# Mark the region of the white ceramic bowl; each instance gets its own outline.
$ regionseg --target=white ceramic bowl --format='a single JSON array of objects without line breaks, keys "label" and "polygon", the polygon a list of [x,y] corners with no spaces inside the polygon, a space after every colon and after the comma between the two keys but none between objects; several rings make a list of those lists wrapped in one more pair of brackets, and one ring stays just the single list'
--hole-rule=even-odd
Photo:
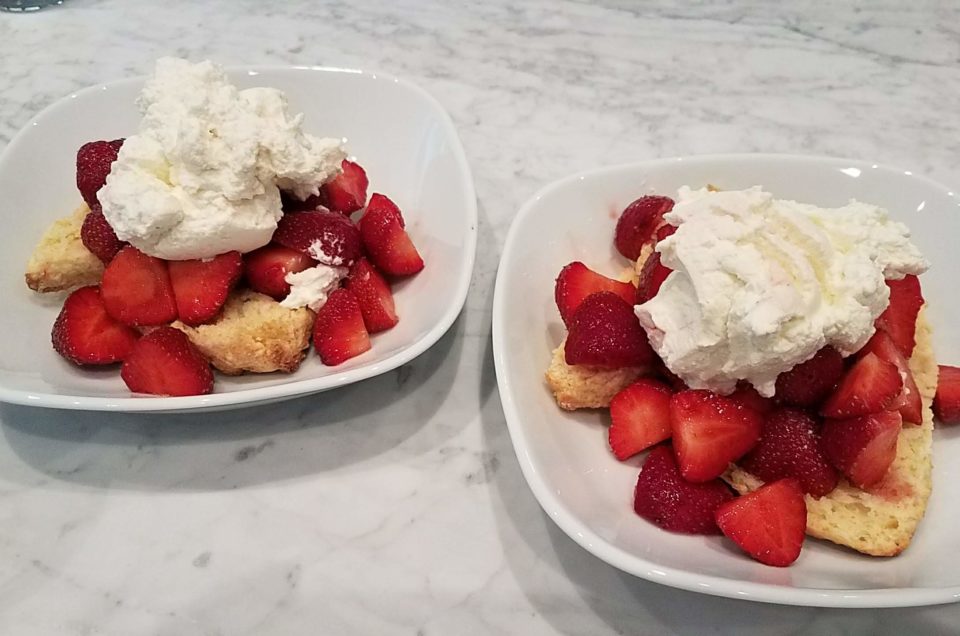
[{"label": "white ceramic bowl", "polygon": [[4,315],[0,341],[0,401],[47,407],[127,411],[179,411],[226,408],[283,399],[330,389],[377,375],[404,364],[434,344],[453,323],[465,301],[474,262],[477,221],[476,201],[470,170],[452,122],[438,102],[414,84],[378,73],[326,68],[289,67],[285,68],[256,67],[230,70],[230,76],[240,87],[267,86],[286,91],[293,112],[304,112],[306,131],[322,136],[345,137],[347,151],[367,169],[371,192],[387,193],[403,210],[409,232],[426,262],[424,271],[394,288],[400,322],[394,329],[374,336],[372,350],[337,367],[324,367],[312,352],[296,373],[241,376],[237,378],[218,377],[213,395],[175,398],[133,397],[115,371],[84,371],[63,361],[50,347],[50,330],[63,298],[44,298],[25,287],[22,272],[37,239],[52,220],[70,213],[81,201],[75,186],[75,150],[88,140],[121,138],[136,131],[140,118],[134,103],[144,80],[124,80],[84,89],[63,99],[41,112],[13,139],[0,158],[0,215],[5,225],[0,237]]},{"label": "white ceramic bowl", "polygon": [[632,496],[641,457],[621,464],[607,448],[605,412],[563,412],[556,405],[542,378],[552,351],[563,337],[564,329],[553,300],[554,279],[563,265],[576,259],[607,275],[616,275],[627,265],[611,244],[616,220],[626,204],[646,193],[674,194],[679,186],[713,184],[724,190],[762,185],[777,196],[827,206],[838,206],[853,198],[887,207],[895,218],[910,224],[915,241],[933,264],[921,279],[940,361],[960,364],[960,300],[955,290],[960,257],[955,244],[960,234],[960,198],[947,188],[907,172],[857,161],[770,155],[731,155],[671,159],[602,169],[569,177],[544,188],[520,209],[507,238],[496,283],[493,323],[494,351],[499,388],[513,444],[529,486],[548,515],[574,540],[607,563],[645,579],[689,590],[730,597],[789,604],[846,607],[907,606],[951,602],[960,598],[960,544],[955,523],[960,514],[960,442],[952,430],[935,432],[934,492],[925,518],[907,551],[893,559],[868,558],[825,542],[808,540],[798,561],[791,568],[772,568],[754,562],[724,538],[680,535],[662,531],[633,513]]}]

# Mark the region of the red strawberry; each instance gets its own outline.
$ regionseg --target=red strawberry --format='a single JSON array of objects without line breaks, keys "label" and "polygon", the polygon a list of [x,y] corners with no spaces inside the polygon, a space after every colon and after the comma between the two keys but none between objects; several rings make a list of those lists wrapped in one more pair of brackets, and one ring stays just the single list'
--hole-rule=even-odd
[{"label": "red strawberry", "polygon": [[78,289],[68,296],[54,324],[52,331],[52,347],[61,355],[72,362],[82,365],[102,365],[121,361],[128,355],[139,337],[139,332],[113,319],[107,313],[100,296],[100,290],[95,285]]},{"label": "red strawberry", "polygon": [[113,258],[127,243],[119,240],[116,234],[103,215],[100,205],[96,202],[91,208],[90,212],[86,215],[82,224],[80,235],[83,245],[105,264],[109,263]]},{"label": "red strawberry", "polygon": [[303,252],[274,243],[269,244],[243,256],[243,267],[245,279],[250,288],[260,293],[266,294],[277,300],[282,300],[290,293],[290,285],[286,282],[285,277],[288,273],[297,273],[314,266],[318,263]]},{"label": "red strawberry", "polygon": [[367,351],[372,347],[364,323],[360,305],[353,292],[343,287],[333,291],[317,313],[313,333],[313,343],[323,363],[330,366],[335,366]]},{"label": "red strawberry", "polygon": [[213,387],[214,378],[209,363],[183,332],[168,326],[162,326],[141,337],[121,367],[121,377],[132,392],[169,396],[179,396],[200,395],[210,393]]},{"label": "red strawberry", "polygon": [[348,160],[342,160],[342,172],[332,180],[322,186],[322,194],[327,206],[333,211],[343,213],[348,215],[364,206],[366,201],[368,182],[367,175],[361,166]]},{"label": "red strawberry", "polygon": [[104,184],[114,162],[123,143],[123,138],[112,141],[95,141],[84,144],[78,151],[76,161],[76,178],[77,186],[84,200],[91,208],[98,203],[97,193]]},{"label": "red strawberry", "polygon": [[636,316],[631,305],[613,292],[604,291],[593,294],[584,300],[573,314],[565,346],[565,359],[568,364],[596,365],[611,368],[642,366],[652,362],[654,354],[648,342],[647,337]]},{"label": "red strawberry", "polygon": [[918,425],[922,423],[922,406],[921,397],[913,375],[907,360],[887,332],[878,329],[873,337],[861,350],[860,354],[873,353],[883,360],[896,366],[903,383],[902,391],[887,408],[893,410],[899,410],[904,422]]},{"label": "red strawberry", "polygon": [[831,396],[823,404],[819,412],[824,416],[831,418],[850,418],[877,412],[888,408],[902,391],[903,382],[896,366],[881,359],[873,353],[868,353],[862,357],[848,370]]},{"label": "red strawberry", "polygon": [[714,515],[719,506],[733,498],[733,494],[723,481],[716,479],[704,483],[694,484],[683,479],[669,445],[659,445],[651,450],[644,462],[635,488],[634,509],[639,516],[668,531],[693,534],[719,534]]},{"label": "red strawberry", "polygon": [[829,395],[843,375],[844,369],[844,362],[840,353],[832,347],[826,346],[818,351],[813,357],[797,365],[776,378],[775,397],[777,402],[787,405],[809,407],[817,405]]},{"label": "red strawberry", "polygon": [[643,378],[619,392],[612,399],[610,405],[611,425],[608,431],[609,444],[615,456],[620,460],[624,460],[670,437],[671,433],[669,405],[672,392],[664,383],[648,378]]},{"label": "red strawberry", "polygon": [[658,243],[668,237],[674,234],[678,228],[678,227],[668,223],[663,223],[657,230],[655,236],[655,242]]},{"label": "red strawberry", "polygon": [[671,387],[674,392],[686,390],[690,387],[678,376],[669,369],[659,356],[653,354],[654,359],[652,364],[654,374]]},{"label": "red strawberry", "polygon": [[821,433],[822,447],[828,459],[839,470],[857,487],[866,488],[880,481],[887,472],[896,455],[897,443],[902,424],[902,419],[898,411],[883,411],[864,416],[847,419],[833,420],[826,420]]},{"label": "red strawberry", "polygon": [[722,474],[731,462],[735,461],[755,446],[759,438],[762,424],[762,415],[736,401],[705,390],[686,390],[675,394],[671,399],[670,409],[673,444],[683,477],[689,481],[698,482],[708,481]]},{"label": "red strawberry", "polygon": [[642,304],[654,297],[658,292],[663,283],[672,271],[661,264],[660,255],[658,252],[653,252],[649,256],[640,271],[638,285],[636,291],[636,304]]},{"label": "red strawberry", "polygon": [[120,251],[105,269],[101,283],[101,296],[108,313],[115,319],[132,326],[148,326],[169,323],[177,318],[177,309],[166,261],[146,255],[132,246],[127,246]]},{"label": "red strawberry", "polygon": [[752,385],[746,382],[740,382],[737,386],[736,390],[726,397],[732,400],[763,415],[765,415],[775,407],[772,399],[761,396]]},{"label": "red strawberry", "polygon": [[405,276],[414,274],[422,270],[424,266],[423,260],[404,228],[404,222],[399,208],[386,196],[375,193],[371,197],[366,209],[360,220],[360,229],[363,245],[369,257],[380,271],[390,276]]},{"label": "red strawberry", "polygon": [[758,489],[721,505],[716,512],[716,522],[724,534],[757,561],[771,566],[784,567],[794,562],[800,554],[806,529],[806,505],[803,493],[797,480],[788,478],[765,485]]},{"label": "red strawberry", "polygon": [[633,302],[636,292],[632,284],[614,280],[591,270],[580,262],[572,262],[563,268],[556,280],[555,287],[555,300],[564,323],[568,326],[576,309],[585,298],[596,292],[607,291],[615,293],[629,303]]},{"label": "red strawberry", "polygon": [[285,214],[281,217],[273,237],[274,242],[292,249],[298,250],[313,257],[323,264],[350,266],[361,254],[361,242],[359,232],[350,220],[342,214],[325,210]]},{"label": "red strawberry", "polygon": [[366,329],[370,333],[376,333],[390,329],[398,323],[398,318],[392,293],[388,284],[382,276],[366,258],[362,257],[356,261],[351,269],[345,287],[354,294],[359,304]]},{"label": "red strawberry", "polygon": [[960,423],[960,368],[940,364],[938,381],[933,404],[933,413],[941,423],[948,424]]},{"label": "red strawberry", "polygon": [[660,223],[664,214],[672,209],[674,205],[674,201],[668,197],[648,195],[634,201],[627,206],[621,214],[616,227],[614,243],[618,251],[628,259],[634,261],[639,257],[642,247],[653,239],[656,229]]},{"label": "red strawberry", "polygon": [[904,355],[909,359],[916,344],[915,339],[916,320],[920,309],[924,303],[919,280],[915,275],[908,275],[900,280],[887,280],[886,283],[890,291],[889,307],[876,319],[876,327],[887,332]]},{"label": "red strawberry", "polygon": [[759,443],[738,462],[742,468],[766,482],[770,482],[787,477],[797,478],[804,492],[818,498],[832,491],[837,485],[838,475],[826,457],[820,443],[818,422],[805,411],[792,408],[780,408],[768,414],[763,422]]},{"label": "red strawberry", "polygon": [[187,325],[197,325],[209,321],[219,313],[225,302],[229,293],[240,277],[242,268],[241,254],[235,250],[217,256],[209,260],[169,261],[168,267],[179,319]]}]

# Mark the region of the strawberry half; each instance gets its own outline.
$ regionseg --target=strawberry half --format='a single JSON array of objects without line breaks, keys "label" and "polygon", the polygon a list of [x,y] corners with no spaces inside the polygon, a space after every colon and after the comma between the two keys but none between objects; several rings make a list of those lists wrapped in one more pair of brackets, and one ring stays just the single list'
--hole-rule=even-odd
[{"label": "strawberry half", "polygon": [[146,255],[132,246],[127,246],[118,253],[105,269],[101,283],[101,297],[108,313],[115,319],[130,326],[149,326],[169,323],[177,318],[177,309],[166,261]]},{"label": "strawberry half", "polygon": [[61,356],[78,365],[103,365],[121,361],[127,357],[140,336],[139,332],[111,318],[102,303],[99,287],[90,286],[77,289],[68,296],[54,324],[52,331],[52,346]]},{"label": "strawberry half", "polygon": [[751,409],[764,416],[776,407],[772,399],[761,396],[753,386],[746,382],[739,382],[734,392],[727,396],[728,399],[735,401],[746,407]]},{"label": "strawberry half", "polygon": [[873,353],[883,360],[895,365],[902,380],[903,385],[900,393],[891,403],[888,408],[892,410],[899,410],[904,422],[918,425],[922,424],[922,403],[920,394],[907,360],[887,332],[878,329],[872,338],[861,350],[860,354]]},{"label": "strawberry half", "polygon": [[354,263],[350,271],[345,287],[354,294],[359,304],[363,318],[364,325],[369,333],[376,333],[390,329],[398,323],[398,318],[392,293],[388,284],[382,276],[366,258],[361,258]]},{"label": "strawberry half", "polygon": [[809,407],[819,405],[834,389],[844,373],[844,362],[840,353],[832,347],[826,346],[818,351],[813,357],[799,364],[777,377],[775,389],[775,398],[778,403],[794,406]]},{"label": "strawberry half", "polygon": [[290,293],[290,285],[286,282],[285,278],[288,273],[297,273],[315,266],[317,262],[305,253],[274,243],[270,244],[243,255],[243,273],[247,284],[253,290],[270,296],[277,300],[282,300]]},{"label": "strawberry half", "polygon": [[648,195],[634,201],[628,205],[620,215],[615,231],[614,243],[617,249],[623,256],[632,261],[636,261],[644,245],[652,241],[664,214],[672,209],[674,205],[674,201],[668,197]]},{"label": "strawberry half", "polygon": [[960,423],[960,368],[946,365],[940,365],[937,387],[933,403],[933,413],[940,422],[946,424],[953,424]]},{"label": "strawberry half", "polygon": [[801,551],[806,529],[806,505],[803,492],[797,480],[788,478],[766,485],[720,506],[716,513],[716,522],[723,533],[754,559],[767,565],[782,567],[788,566],[797,559]]},{"label": "strawberry half", "polygon": [[671,433],[670,416],[670,398],[673,392],[664,384],[651,378],[642,378],[617,393],[610,402],[610,413],[612,421],[608,431],[609,444],[615,456],[620,460],[624,460],[670,437]]},{"label": "strawberry half", "polygon": [[364,248],[372,261],[381,272],[391,276],[406,276],[414,274],[422,270],[424,266],[423,260],[404,228],[405,224],[399,208],[387,197],[381,194],[375,193],[371,197],[366,209],[360,220],[360,232]]},{"label": "strawberry half", "polygon": [[641,269],[635,299],[636,304],[643,304],[655,296],[659,291],[663,283],[672,271],[661,263],[660,253],[654,252],[649,255]]},{"label": "strawberry half", "polygon": [[636,292],[632,284],[618,281],[602,275],[588,268],[581,262],[572,262],[562,269],[555,282],[555,300],[563,321],[568,327],[576,309],[584,299],[594,293],[605,291],[613,292],[629,303],[633,302]]},{"label": "strawberry half", "polygon": [[896,411],[884,411],[860,417],[838,420],[826,420],[821,433],[822,447],[828,459],[839,470],[857,487],[866,488],[880,481],[887,472],[896,455],[897,443],[902,424],[901,415]]},{"label": "strawberry half", "polygon": [[848,370],[831,396],[823,404],[819,412],[824,416],[831,418],[847,418],[870,414],[887,409],[903,390],[903,381],[896,366],[879,358],[876,354],[867,352]]},{"label": "strawberry half", "polygon": [[615,368],[645,365],[653,361],[655,355],[648,342],[647,337],[636,316],[631,305],[615,293],[606,291],[593,294],[585,299],[573,314],[565,344],[565,361],[571,365],[583,364]]},{"label": "strawberry half", "polygon": [[241,254],[237,251],[231,251],[217,256],[209,260],[169,261],[168,267],[179,319],[187,325],[197,325],[207,322],[217,315],[225,303],[229,293],[240,278],[242,267]]},{"label": "strawberry half", "polygon": [[916,343],[915,338],[916,320],[924,301],[918,276],[908,275],[900,280],[887,280],[886,283],[890,291],[889,307],[876,319],[876,327],[885,331],[890,335],[896,345],[908,360],[911,356]]},{"label": "strawberry half", "polygon": [[371,344],[364,322],[360,305],[353,292],[343,287],[333,291],[317,313],[313,333],[313,343],[323,363],[330,366],[335,366],[371,349]]},{"label": "strawberry half", "polygon": [[705,390],[686,390],[675,394],[671,399],[670,410],[673,445],[683,477],[692,482],[703,482],[720,476],[727,468],[730,463],[738,459],[756,445],[761,433],[762,415],[736,401]]},{"label": "strawberry half", "polygon": [[367,196],[368,179],[364,169],[359,165],[346,159],[342,161],[342,172],[333,179],[321,187],[321,194],[327,206],[330,210],[348,215],[355,211],[360,209],[365,205]]},{"label": "strawberry half", "polygon": [[702,483],[690,483],[682,477],[670,445],[661,445],[653,448],[645,459],[635,488],[634,499],[634,510],[640,516],[661,528],[674,532],[693,534],[720,534],[715,520],[715,511],[725,502],[732,500],[734,496],[725,483],[718,479]]},{"label": "strawberry half", "polygon": [[668,223],[664,223],[656,230],[655,237],[655,243],[658,243],[668,237],[674,234],[678,228],[678,227]]},{"label": "strawberry half", "polygon": [[121,377],[132,392],[166,396],[179,396],[200,395],[210,393],[213,387],[214,378],[209,363],[183,332],[168,326],[162,326],[141,337],[121,367]]},{"label": "strawberry half", "polygon": [[116,234],[103,215],[100,205],[98,203],[90,207],[90,212],[84,217],[80,234],[83,245],[103,263],[108,264],[127,243],[119,240]]},{"label": "strawberry half", "polygon": [[348,266],[362,255],[360,233],[350,220],[342,214],[321,209],[312,211],[284,214],[279,221],[273,237],[274,242],[309,255],[323,264],[337,266]]},{"label": "strawberry half", "polygon": [[76,160],[76,180],[78,189],[87,205],[92,208],[98,203],[97,194],[99,190],[104,184],[124,140],[120,139],[111,141],[97,141],[86,143],[78,150]]}]

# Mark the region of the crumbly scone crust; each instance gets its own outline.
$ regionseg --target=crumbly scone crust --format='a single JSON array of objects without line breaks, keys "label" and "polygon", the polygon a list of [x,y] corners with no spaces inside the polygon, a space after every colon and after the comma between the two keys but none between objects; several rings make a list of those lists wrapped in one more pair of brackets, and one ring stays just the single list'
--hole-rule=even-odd
[{"label": "crumbly scone crust", "polygon": [[616,369],[607,369],[585,365],[570,365],[565,362],[564,341],[553,352],[551,362],[545,374],[546,380],[560,407],[566,410],[574,410],[582,408],[603,408],[608,407],[612,398],[620,391],[645,373],[646,369],[639,367],[632,367]]},{"label": "crumbly scone crust", "polygon": [[69,216],[54,221],[44,232],[29,259],[25,273],[26,284],[35,291],[44,293],[66,291],[84,286],[97,284],[100,280],[104,267],[100,260],[83,245],[80,234],[83,221],[89,211],[87,204],[82,204]]}]

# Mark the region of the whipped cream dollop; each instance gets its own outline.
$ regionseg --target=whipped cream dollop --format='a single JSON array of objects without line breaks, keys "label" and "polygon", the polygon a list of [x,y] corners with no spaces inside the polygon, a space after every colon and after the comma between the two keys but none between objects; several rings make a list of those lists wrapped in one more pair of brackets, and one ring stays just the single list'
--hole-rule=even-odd
[{"label": "whipped cream dollop", "polygon": [[293,309],[303,307],[308,307],[314,311],[318,311],[326,302],[329,294],[339,287],[339,283],[347,274],[349,270],[345,267],[326,265],[322,263],[300,272],[286,274],[284,280],[292,287],[286,298],[280,302],[281,306]]},{"label": "whipped cream dollop", "polygon": [[285,95],[279,90],[267,88],[238,89],[229,82],[222,68],[208,61],[194,64],[182,59],[164,58],[157,61],[155,74],[146,84],[137,102],[144,117],[137,133],[126,139],[103,188],[98,193],[104,215],[120,239],[151,255],[172,261],[208,257],[232,250],[247,252],[268,243],[282,213],[279,188],[303,199],[318,193],[321,185],[338,174],[345,154],[338,139],[319,139],[301,131],[302,115],[290,116]]},{"label": "whipped cream dollop", "polygon": [[874,333],[874,321],[889,304],[889,291],[884,281],[924,272],[929,265],[912,241],[907,226],[891,220],[886,209],[856,201],[832,210],[773,197],[759,187],[738,191],[691,190],[685,187],[680,190],[676,207],[663,218],[679,229],[656,246],[663,264],[672,270],[655,297],[634,309],[652,344],[669,369],[691,386],[728,394],[740,379],[748,381],[764,396],[773,396],[777,375],[810,358],[821,348],[829,344],[846,356],[860,349]]}]

